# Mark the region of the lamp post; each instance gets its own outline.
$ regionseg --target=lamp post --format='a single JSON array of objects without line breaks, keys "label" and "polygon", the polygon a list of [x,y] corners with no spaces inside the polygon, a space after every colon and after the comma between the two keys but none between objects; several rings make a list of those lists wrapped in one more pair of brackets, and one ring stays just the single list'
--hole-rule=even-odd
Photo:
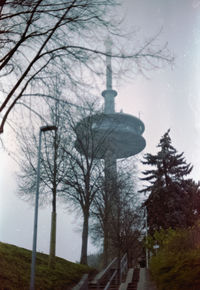
[{"label": "lamp post", "polygon": [[[146,243],[147,241],[148,235],[148,231],[147,216],[147,209],[145,206],[145,227],[146,231],[145,229]],[[146,246],[146,267],[148,270],[149,266],[148,253],[148,249]]]},{"label": "lamp post", "polygon": [[46,126],[44,126],[40,127],[39,136],[38,158],[37,171],[36,188],[35,205],[34,220],[33,239],[32,256],[31,269],[31,273],[30,290],[34,290],[35,288],[35,273],[36,255],[37,237],[37,233],[38,215],[38,210],[39,192],[40,173],[40,164],[41,146],[42,136],[42,132],[50,131],[54,130],[54,131],[58,130],[56,126],[48,125]]}]

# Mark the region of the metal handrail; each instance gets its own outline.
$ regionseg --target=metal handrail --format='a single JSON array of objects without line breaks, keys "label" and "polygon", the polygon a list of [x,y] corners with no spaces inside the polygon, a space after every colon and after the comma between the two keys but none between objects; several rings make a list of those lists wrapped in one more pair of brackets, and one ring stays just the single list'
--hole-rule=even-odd
[{"label": "metal handrail", "polygon": [[71,289],[74,290],[87,290],[88,288],[88,274],[84,274],[82,278],[77,285],[76,285]]},{"label": "metal handrail", "polygon": [[92,282],[93,283],[100,283],[100,282],[108,271],[113,267],[117,260],[117,256],[116,258],[114,258],[108,266],[102,271],[98,274],[97,275]]},{"label": "metal handrail", "polygon": [[121,260],[121,264],[125,261],[123,260],[127,261],[127,253],[125,253]]},{"label": "metal handrail", "polygon": [[120,284],[122,280],[122,275],[127,272],[128,266],[128,264],[127,253],[125,253],[121,260],[120,265]]},{"label": "metal handrail", "polygon": [[106,285],[107,286],[103,289],[105,290],[109,289],[110,285],[112,281],[115,277],[117,273],[117,270],[115,270],[113,274]]},{"label": "metal handrail", "polygon": [[98,273],[91,283],[92,284],[96,284],[97,286],[97,288],[98,290],[101,283],[101,282],[109,272],[112,268],[114,271],[108,281],[104,289],[104,290],[108,290],[114,278],[117,277],[118,270],[120,271],[120,282],[121,284],[122,276],[122,275],[126,273],[128,268],[127,253],[125,253],[120,262],[120,268],[121,269],[117,269],[116,264],[118,260],[118,258],[117,257],[113,259],[109,265],[103,270],[99,273]]}]

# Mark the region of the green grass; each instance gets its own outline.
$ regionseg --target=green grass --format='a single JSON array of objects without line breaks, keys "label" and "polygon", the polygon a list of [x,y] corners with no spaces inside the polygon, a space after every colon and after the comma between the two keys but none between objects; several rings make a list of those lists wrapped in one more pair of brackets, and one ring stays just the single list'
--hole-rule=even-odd
[{"label": "green grass", "polygon": [[[70,289],[78,283],[84,273],[88,273],[92,276],[95,272],[95,270],[86,266],[70,262],[64,259],[56,257],[55,269],[48,269],[48,255],[40,253],[37,253],[36,264],[36,289],[46,290],[50,289],[59,290]],[[0,290],[6,290],[29,289],[30,281],[31,258],[32,252],[26,249],[18,247],[13,245],[2,243],[0,241]]]}]

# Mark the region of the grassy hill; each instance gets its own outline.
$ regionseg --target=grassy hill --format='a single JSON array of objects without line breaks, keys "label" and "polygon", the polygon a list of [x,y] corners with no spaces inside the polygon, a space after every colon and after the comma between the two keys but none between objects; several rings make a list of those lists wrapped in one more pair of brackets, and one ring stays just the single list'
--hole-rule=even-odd
[{"label": "grassy hill", "polygon": [[[74,285],[78,283],[84,273],[94,274],[95,270],[86,266],[85,266],[70,262],[64,259],[56,257],[56,265],[54,270],[48,270],[48,255],[40,253],[37,253],[36,266],[36,289],[46,290],[51,289],[58,290],[71,289]],[[0,241],[0,289],[13,290],[18,290],[29,289],[30,281],[31,258],[32,252],[26,249],[18,247],[13,245],[2,243]]]}]

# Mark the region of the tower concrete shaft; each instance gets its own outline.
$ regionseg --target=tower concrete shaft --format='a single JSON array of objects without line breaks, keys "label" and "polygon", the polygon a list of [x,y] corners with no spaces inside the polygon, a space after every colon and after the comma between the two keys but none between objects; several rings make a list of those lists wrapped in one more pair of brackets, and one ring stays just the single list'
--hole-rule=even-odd
[{"label": "tower concrete shaft", "polygon": [[[112,66],[111,61],[112,51],[111,46],[112,48],[112,42],[109,38],[105,41],[106,49],[106,88],[107,89],[102,92],[102,96],[103,96],[105,101],[104,106],[104,113],[106,114],[110,114],[115,113],[115,102],[114,98],[116,97],[117,93],[116,91],[112,89]],[[112,180],[117,177],[117,168],[116,157],[111,150],[108,150],[105,155],[104,162],[105,160],[105,180],[106,184],[110,183],[109,180]]]}]

